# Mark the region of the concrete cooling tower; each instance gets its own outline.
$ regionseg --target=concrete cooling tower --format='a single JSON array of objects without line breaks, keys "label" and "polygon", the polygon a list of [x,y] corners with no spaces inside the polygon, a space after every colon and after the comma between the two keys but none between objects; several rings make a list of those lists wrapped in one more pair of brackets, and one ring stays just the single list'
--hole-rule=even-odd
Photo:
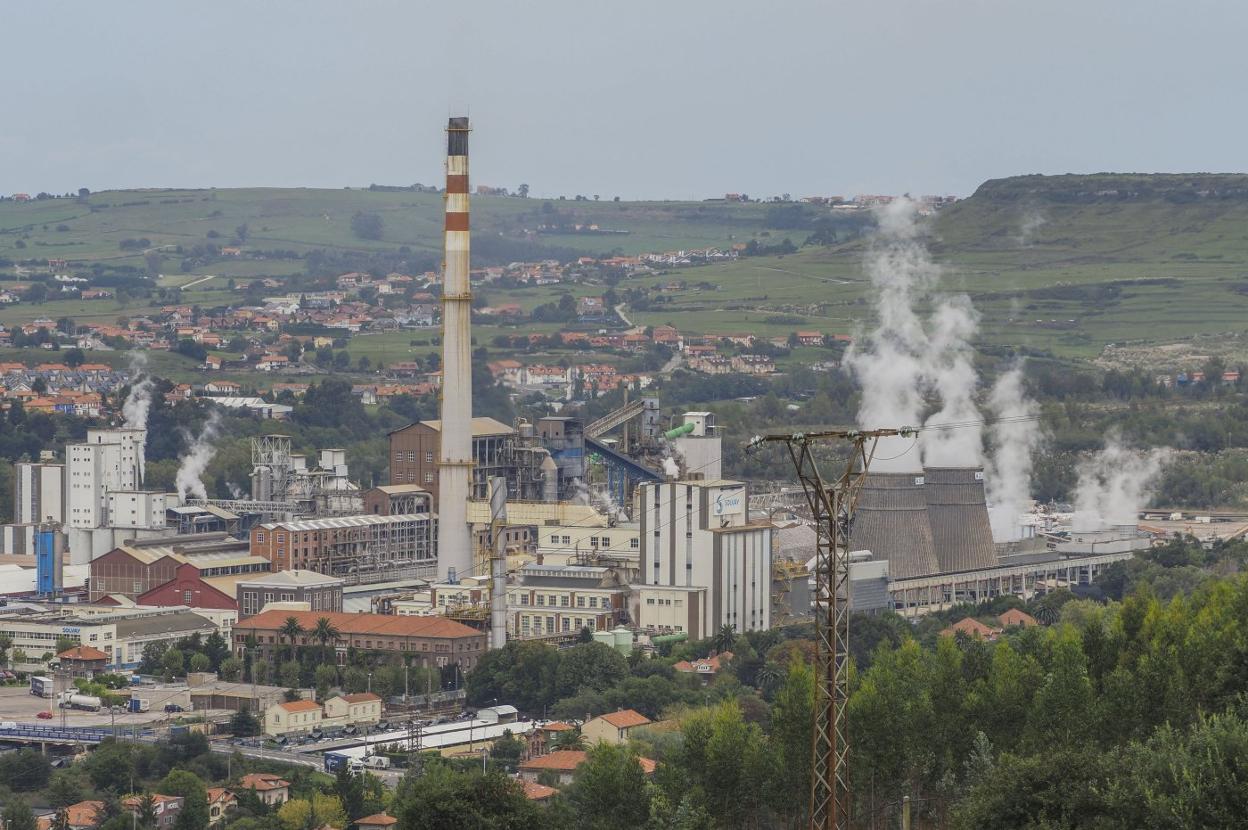
[{"label": "concrete cooling tower", "polygon": [[940,569],[934,547],[923,474],[915,472],[903,473],[869,473],[859,495],[850,536],[850,551],[869,550],[875,559],[887,559],[889,563],[889,578],[896,579],[937,573]]},{"label": "concrete cooling tower", "polygon": [[941,572],[957,572],[991,567],[997,564],[985,496],[983,467],[929,467],[924,472],[928,519],[937,562]]}]

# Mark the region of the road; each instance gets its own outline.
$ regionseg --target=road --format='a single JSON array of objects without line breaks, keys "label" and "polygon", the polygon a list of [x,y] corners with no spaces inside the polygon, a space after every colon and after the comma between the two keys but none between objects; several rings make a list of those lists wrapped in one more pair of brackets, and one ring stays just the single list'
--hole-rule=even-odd
[{"label": "road", "polygon": [[181,286],[180,289],[187,289],[203,283],[215,278],[215,275],[209,275],[203,277],[200,279],[192,281]]},{"label": "road", "polygon": [[683,352],[677,350],[659,371],[660,375],[668,375],[681,365],[683,358]]},{"label": "road", "polygon": [[625,303],[619,303],[613,308],[619,318],[623,321],[625,325],[631,328],[633,324],[629,318],[624,314]]}]

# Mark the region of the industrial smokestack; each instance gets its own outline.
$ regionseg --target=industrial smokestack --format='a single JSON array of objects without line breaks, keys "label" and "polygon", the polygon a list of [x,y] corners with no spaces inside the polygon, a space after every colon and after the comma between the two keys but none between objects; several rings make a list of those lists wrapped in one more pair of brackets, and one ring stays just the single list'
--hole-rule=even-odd
[{"label": "industrial smokestack", "polygon": [[934,548],[923,475],[919,473],[869,473],[859,494],[850,536],[850,551],[869,550],[875,559],[887,559],[890,578],[896,579],[937,573],[939,568]]},{"label": "industrial smokestack", "polygon": [[470,249],[469,216],[468,149],[469,122],[467,117],[449,118],[446,182],[442,306],[443,335],[442,344],[441,429],[439,456],[439,573],[445,575],[452,571],[461,576],[472,573],[473,559],[466,504],[468,498],[472,459],[472,401],[469,258]]},{"label": "industrial smokestack", "polygon": [[924,470],[929,521],[936,558],[941,572],[964,571],[992,567],[997,564],[985,494],[983,469],[979,467],[929,467]]}]

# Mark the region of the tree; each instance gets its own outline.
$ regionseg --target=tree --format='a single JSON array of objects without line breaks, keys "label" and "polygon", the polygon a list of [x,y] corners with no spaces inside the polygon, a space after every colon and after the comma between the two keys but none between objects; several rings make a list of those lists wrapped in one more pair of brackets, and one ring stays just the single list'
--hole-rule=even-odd
[{"label": "tree", "polygon": [[230,657],[230,648],[224,637],[215,629],[204,641],[203,653],[207,655],[210,660],[211,670],[219,671],[223,661]]},{"label": "tree", "polygon": [[110,791],[115,793],[127,791],[134,773],[134,759],[131,745],[120,743],[112,738],[107,738],[81,763],[92,783],[97,789]]},{"label": "tree", "polygon": [[782,815],[788,815],[793,825],[801,825],[808,807],[808,795],[811,772],[811,750],[815,717],[815,675],[811,665],[795,659],[790,664],[772,708],[772,739],[777,756],[777,770],[779,774],[773,782],[774,806]]},{"label": "tree", "polygon": [[262,725],[256,716],[248,710],[239,710],[230,718],[230,732],[237,737],[249,737],[261,734],[262,730]]},{"label": "tree", "polygon": [[134,824],[138,827],[148,828],[148,830],[156,830],[158,819],[157,803],[153,793],[145,792],[137,798],[137,803],[133,806],[134,818]]},{"label": "tree", "polygon": [[85,791],[80,774],[66,770],[57,770],[52,776],[44,793],[50,806],[58,808],[77,803],[84,799]]},{"label": "tree", "polygon": [[348,819],[353,821],[366,815],[365,808],[365,797],[362,774],[358,775],[352,772],[348,765],[342,764],[336,774],[334,784],[334,793],[339,800]]},{"label": "tree", "polygon": [[72,368],[75,368],[85,363],[85,355],[82,349],[76,347],[64,351],[62,355],[61,360],[64,364]]},{"label": "tree", "polygon": [[282,805],[277,814],[283,830],[317,830],[326,825],[337,828],[347,827],[348,819],[340,801],[336,796],[314,793],[310,799],[293,799]]},{"label": "tree", "polygon": [[188,669],[192,672],[200,673],[210,671],[211,667],[211,659],[205,654],[201,652],[196,652],[191,655]]},{"label": "tree", "polygon": [[545,811],[528,800],[518,783],[497,772],[457,772],[440,760],[427,765],[423,775],[417,776],[410,774],[401,782],[391,809],[402,830],[440,830],[451,827],[478,828],[496,828],[500,830],[537,830],[551,826]]},{"label": "tree", "polygon": [[184,656],[181,650],[175,648],[171,648],[163,653],[161,660],[161,665],[166,677],[170,679],[182,676],[184,673]]},{"label": "tree", "polygon": [[281,664],[279,671],[279,676],[280,684],[290,689],[299,689],[302,666],[296,661],[290,660]]},{"label": "tree", "polygon": [[34,815],[29,805],[24,799],[18,798],[7,799],[3,812],[3,821],[5,830],[37,830],[37,823]]},{"label": "tree", "polygon": [[584,688],[603,692],[628,675],[628,661],[616,650],[602,643],[594,642],[574,646],[561,652],[556,678],[556,691],[559,697],[569,696]]},{"label": "tree", "polygon": [[219,669],[219,673],[222,679],[231,682],[236,682],[240,678],[243,667],[241,661],[234,657],[228,657],[222,660]]},{"label": "tree", "polygon": [[476,706],[489,705],[494,699],[510,702],[524,712],[537,713],[557,699],[555,692],[556,675],[561,661],[559,651],[553,647],[542,643],[517,641],[512,640],[501,649],[489,650],[479,660],[476,668],[468,674],[466,689],[468,704]]},{"label": "tree", "polygon": [[517,192],[520,198],[528,198],[530,187],[527,183],[521,183],[517,189]]},{"label": "tree", "polygon": [[160,784],[160,793],[179,796],[185,799],[174,826],[175,830],[206,830],[209,824],[209,812],[206,787],[201,779],[193,773],[186,770],[172,770]]},{"label": "tree", "polygon": [[322,651],[322,663],[329,663],[329,644],[336,643],[340,636],[340,632],[328,617],[319,617],[312,632],[313,637],[320,644]]},{"label": "tree", "polygon": [[0,757],[0,780],[10,789],[17,792],[28,792],[42,789],[47,785],[52,772],[49,760],[34,749],[22,749],[16,752],[7,753]]},{"label": "tree", "polygon": [[318,697],[323,700],[328,694],[329,690],[337,683],[338,675],[336,667],[332,665],[322,663],[317,666],[314,674]]},{"label": "tree", "polygon": [[292,615],[286,618],[278,632],[279,640],[279,644],[284,637],[289,644],[287,652],[288,656],[294,658],[296,639],[305,632],[297,618]]},{"label": "tree", "polygon": [[351,227],[353,232],[359,239],[374,240],[380,240],[383,234],[384,223],[380,215],[375,213],[358,211],[352,216]]},{"label": "tree", "polygon": [[635,752],[627,746],[599,743],[589,751],[586,762],[577,769],[575,779],[568,793],[579,827],[597,830],[630,830],[644,825],[649,817],[650,807],[645,777]]},{"label": "tree", "polygon": [[736,629],[734,624],[727,623],[720,626],[711,640],[711,645],[714,650],[721,653],[730,651],[736,640]]}]

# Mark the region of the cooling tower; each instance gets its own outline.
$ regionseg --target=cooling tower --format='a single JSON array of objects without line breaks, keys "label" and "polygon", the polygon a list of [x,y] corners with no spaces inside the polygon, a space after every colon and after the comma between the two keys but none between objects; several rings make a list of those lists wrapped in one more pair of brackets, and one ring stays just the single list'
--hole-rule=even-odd
[{"label": "cooling tower", "polygon": [[870,550],[874,559],[887,559],[889,563],[889,578],[896,579],[937,573],[939,568],[934,548],[923,475],[919,473],[888,473],[869,473],[859,495],[850,536],[850,550]]},{"label": "cooling tower", "polygon": [[997,563],[986,502],[982,467],[931,467],[924,470],[928,515],[935,553],[941,572],[963,571],[991,567]]},{"label": "cooling tower", "polygon": [[441,430],[438,464],[439,488],[439,531],[438,574],[443,579],[453,570],[458,580],[472,574],[473,558],[467,519],[467,503],[472,462],[472,382],[470,317],[471,299],[469,273],[468,118],[456,117],[449,120],[447,131],[448,137],[442,301],[443,319],[441,406]]}]

